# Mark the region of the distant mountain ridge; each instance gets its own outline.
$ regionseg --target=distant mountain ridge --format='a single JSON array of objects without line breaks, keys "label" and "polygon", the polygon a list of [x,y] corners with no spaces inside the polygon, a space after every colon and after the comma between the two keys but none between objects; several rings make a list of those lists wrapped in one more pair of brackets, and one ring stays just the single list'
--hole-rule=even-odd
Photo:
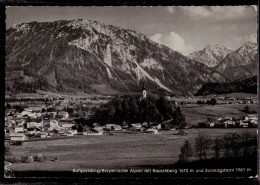
[{"label": "distant mountain ridge", "polygon": [[213,68],[223,74],[226,78],[230,80],[230,81],[252,76],[258,74],[258,50],[257,52],[258,47],[257,43],[247,42],[242,46],[235,51],[234,51],[230,53],[216,66]]},{"label": "distant mountain ridge", "polygon": [[238,92],[252,93],[257,94],[257,76],[252,76],[254,77],[238,80],[230,82],[222,83],[210,83],[204,84],[200,90],[194,95],[196,95],[200,96],[200,95],[219,94],[224,94]]},{"label": "distant mountain ridge", "polygon": [[149,40],[145,35],[137,33],[132,30],[123,29],[115,26],[102,24],[96,21],[84,20],[80,19],[71,21],[37,22],[25,23],[9,28],[6,32],[6,89],[10,91],[25,91],[29,88],[36,89],[45,89],[55,91],[84,91],[90,93],[111,93],[137,91],[141,90],[141,84],[145,83],[148,90],[157,92],[162,91],[175,94],[192,94],[198,90],[203,84],[210,82],[224,82],[225,79],[222,74],[210,68],[203,64],[196,62],[169,48]]},{"label": "distant mountain ridge", "polygon": [[210,45],[206,46],[203,50],[197,51],[194,52],[188,55],[189,58],[196,61],[204,64],[208,66],[209,67],[214,67],[225,58],[227,54],[228,54],[233,51],[229,49],[228,49],[223,46],[217,45],[219,44],[213,44],[215,45]]}]

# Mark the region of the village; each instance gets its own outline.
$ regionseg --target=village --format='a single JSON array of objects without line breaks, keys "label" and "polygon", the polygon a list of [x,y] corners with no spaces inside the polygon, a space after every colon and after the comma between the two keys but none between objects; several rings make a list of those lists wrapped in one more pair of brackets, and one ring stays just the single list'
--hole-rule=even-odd
[{"label": "village", "polygon": [[[147,122],[141,123],[136,123],[126,124],[125,121],[122,125],[112,124],[101,125],[98,123],[93,123],[91,127],[85,125],[81,129],[75,121],[76,117],[70,117],[69,113],[65,111],[54,110],[52,104],[48,107],[45,107],[45,109],[40,107],[38,109],[34,107],[34,109],[26,108],[21,112],[17,109],[6,109],[5,122],[5,136],[6,140],[17,141],[22,141],[40,139],[53,138],[80,135],[112,135],[116,133],[135,133],[139,132],[148,133],[152,133],[157,134],[161,128],[161,123],[150,122],[149,125]],[[57,105],[57,101],[53,104]]]},{"label": "village", "polygon": [[[36,108],[24,108],[22,111],[14,108],[7,107],[5,117],[5,139],[13,142],[31,140],[46,139],[64,137],[91,135],[113,135],[119,133],[131,134],[132,133],[146,133],[159,134],[163,132],[162,125],[172,120],[167,120],[161,123],[157,122],[129,123],[124,122],[120,125],[109,123],[102,125],[98,123],[94,123],[90,126],[84,125],[81,129],[75,121],[77,117],[72,117],[67,111],[55,109],[52,107],[63,104],[67,106],[68,104],[73,105],[80,101],[82,105],[82,98],[77,100],[75,98],[71,99],[65,99],[58,96],[57,100],[49,100],[49,106],[48,104],[43,108],[40,106]],[[258,121],[257,114],[251,114],[247,114],[242,116],[227,116],[216,118],[208,118],[203,122],[201,122],[197,125],[189,125],[181,129],[186,129],[194,127],[205,128],[256,128]],[[239,104],[241,100],[243,104],[253,104],[256,102],[251,98],[240,98],[218,97],[217,96],[218,104],[226,104],[218,100],[227,100],[234,104]],[[86,107],[88,105],[83,103],[82,107]],[[171,129],[174,130],[179,129],[178,127]],[[167,98],[170,100],[173,98],[169,97]]]}]

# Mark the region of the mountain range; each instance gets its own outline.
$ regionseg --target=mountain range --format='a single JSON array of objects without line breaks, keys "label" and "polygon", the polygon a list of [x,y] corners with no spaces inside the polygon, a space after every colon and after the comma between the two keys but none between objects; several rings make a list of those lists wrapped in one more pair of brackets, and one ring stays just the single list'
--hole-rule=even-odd
[{"label": "mountain range", "polygon": [[198,62],[200,62],[210,67],[214,67],[221,61],[225,58],[225,56],[231,52],[233,51],[217,44],[214,45],[210,45],[206,46],[203,50],[196,51],[187,56],[189,57],[189,58],[194,60]]},{"label": "mountain range", "polygon": [[217,64],[214,68],[216,70],[223,74],[230,81],[238,80],[246,77],[250,77],[258,74],[258,54],[257,56],[258,50],[257,43],[247,42],[242,46],[235,51],[228,53],[225,58]]},{"label": "mountain range", "polygon": [[[70,21],[66,20],[51,22],[36,22],[24,23],[11,27],[6,32],[6,90],[14,92],[27,91],[30,89],[43,89],[62,92],[70,92],[83,91],[89,93],[114,94],[120,92],[133,92],[140,91],[144,83],[149,91],[159,92],[163,91],[173,94],[193,94],[199,90],[203,84],[214,82],[222,83],[228,79],[229,75],[224,74],[227,70],[231,70],[229,65],[221,64],[232,52],[219,46],[205,48],[206,54],[213,48],[224,50],[221,52],[215,52],[216,55],[204,55],[221,61],[217,64],[213,66],[212,62],[206,63],[206,56],[204,61],[197,59],[191,59],[163,45],[157,43],[151,40],[144,35],[131,30],[105,24],[95,21],[78,19]],[[253,55],[251,58],[247,55],[248,62],[245,65],[251,65],[251,59],[254,60]],[[251,49],[248,47],[243,50]]]}]

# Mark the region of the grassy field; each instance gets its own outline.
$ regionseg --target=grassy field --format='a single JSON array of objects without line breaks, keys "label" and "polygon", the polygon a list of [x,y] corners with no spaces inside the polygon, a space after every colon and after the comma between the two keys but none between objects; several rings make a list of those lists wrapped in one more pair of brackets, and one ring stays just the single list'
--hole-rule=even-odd
[{"label": "grassy field", "polygon": [[[77,136],[72,138],[53,140],[46,140],[26,142],[21,146],[10,146],[11,156],[5,156],[8,157],[14,156],[18,157],[31,155],[33,156],[40,153],[46,156],[47,160],[44,162],[20,163],[13,163],[10,167],[11,169],[21,171],[35,170],[44,171],[70,171],[77,168],[127,168],[150,165],[166,165],[175,163],[177,161],[181,146],[186,139],[193,141],[196,136],[200,133],[209,135],[210,137],[221,136],[234,133],[241,134],[246,131],[250,133],[256,133],[256,129],[186,129],[185,132],[189,134],[185,136],[173,135],[178,131],[164,131],[157,135],[151,134],[121,134],[97,136]],[[50,160],[57,156],[61,161],[55,163]]]},{"label": "grassy field", "polygon": [[[189,105],[185,105],[181,106],[181,110],[182,112],[185,116],[186,122],[190,125],[195,125],[200,122],[204,122],[207,118],[218,118],[228,116],[233,116],[237,117],[242,116],[247,114],[243,112],[245,106],[247,105],[243,104],[232,104],[214,105],[216,106],[208,105],[203,105],[191,104]],[[248,105],[251,111],[257,111],[257,104],[250,104]]]}]

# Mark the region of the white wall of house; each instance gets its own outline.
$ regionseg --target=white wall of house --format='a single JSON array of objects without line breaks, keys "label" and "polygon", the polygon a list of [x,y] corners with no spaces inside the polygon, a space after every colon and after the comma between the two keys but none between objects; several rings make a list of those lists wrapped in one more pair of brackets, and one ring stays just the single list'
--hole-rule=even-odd
[{"label": "white wall of house", "polygon": [[15,133],[24,132],[24,128],[22,127],[15,127]]}]

